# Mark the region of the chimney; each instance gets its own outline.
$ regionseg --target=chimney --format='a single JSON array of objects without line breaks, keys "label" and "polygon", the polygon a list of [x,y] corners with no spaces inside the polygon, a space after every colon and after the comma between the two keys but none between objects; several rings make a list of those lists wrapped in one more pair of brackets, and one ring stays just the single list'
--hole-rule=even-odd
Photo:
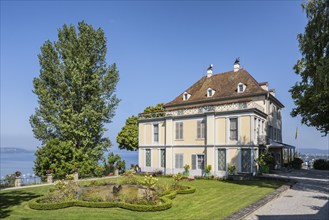
[{"label": "chimney", "polygon": [[210,78],[213,74],[213,69],[212,71],[213,65],[214,64],[210,64],[210,65],[207,69],[207,78]]},{"label": "chimney", "polygon": [[236,59],[234,63],[234,72],[235,72],[239,71],[240,67],[240,62],[239,58],[236,58]]}]

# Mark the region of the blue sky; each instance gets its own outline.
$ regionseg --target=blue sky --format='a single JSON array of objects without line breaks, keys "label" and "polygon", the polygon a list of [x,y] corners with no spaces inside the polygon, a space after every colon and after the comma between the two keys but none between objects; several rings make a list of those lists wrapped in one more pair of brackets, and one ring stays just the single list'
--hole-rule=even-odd
[{"label": "blue sky", "polygon": [[[232,70],[235,58],[240,56],[241,64],[258,82],[269,81],[270,87],[276,89],[277,97],[286,107],[283,112],[283,142],[301,147],[328,148],[328,137],[324,137],[314,128],[309,128],[300,124],[300,118],[291,118],[289,114],[294,105],[288,90],[299,78],[292,69],[297,60],[301,57],[296,36],[303,31],[307,21],[301,6],[302,1],[269,1],[265,2],[255,1],[158,1],[154,2],[148,1],[52,1],[48,2],[36,1],[1,1],[1,147],[21,147],[34,150],[40,144],[33,136],[29,121],[30,116],[38,105],[36,96],[32,92],[32,80],[39,75],[39,65],[37,57],[41,46],[46,40],[57,41],[57,28],[65,24],[76,24],[82,20],[105,31],[108,41],[107,63],[116,63],[120,72],[120,80],[117,87],[117,95],[121,100],[112,123],[107,125],[108,130],[105,134],[116,146],[115,139],[128,116],[142,112],[145,107],[162,102],[169,102],[204,75],[209,64],[214,64],[214,72],[218,73]],[[294,138],[297,125],[299,129],[298,143]]]}]

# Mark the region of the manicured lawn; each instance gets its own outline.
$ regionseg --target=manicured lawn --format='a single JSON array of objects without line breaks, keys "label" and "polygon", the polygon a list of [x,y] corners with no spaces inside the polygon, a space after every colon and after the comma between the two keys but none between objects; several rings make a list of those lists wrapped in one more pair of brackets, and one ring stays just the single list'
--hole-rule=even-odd
[{"label": "manicured lawn", "polygon": [[[222,219],[244,207],[262,198],[267,194],[272,192],[282,184],[281,182],[269,181],[252,181],[230,182],[210,180],[197,180],[189,182],[183,180],[180,184],[187,185],[191,185],[197,188],[194,194],[178,195],[173,201],[173,207],[169,210],[158,212],[135,212],[117,208],[90,208],[72,207],[58,210],[42,211],[30,209],[27,202],[31,199],[46,193],[50,187],[41,187],[17,190],[0,191],[0,218],[17,219]],[[160,178],[160,182],[168,182],[172,179],[166,178]]]}]

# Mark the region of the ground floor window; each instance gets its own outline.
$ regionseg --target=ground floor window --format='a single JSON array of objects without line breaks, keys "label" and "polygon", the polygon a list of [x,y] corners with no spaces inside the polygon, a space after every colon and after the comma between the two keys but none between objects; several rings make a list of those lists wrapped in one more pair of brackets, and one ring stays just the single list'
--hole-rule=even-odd
[{"label": "ground floor window", "polygon": [[146,149],[146,166],[149,167],[151,166],[151,149]]},{"label": "ground floor window", "polygon": [[241,171],[244,172],[251,172],[251,149],[241,149]]},{"label": "ground floor window", "polygon": [[184,164],[183,166],[183,154],[175,154],[175,168],[183,168]]},{"label": "ground floor window", "polygon": [[192,155],[192,170],[197,170],[195,169],[203,170],[204,168],[204,155]]},{"label": "ground floor window", "polygon": [[165,149],[161,149],[160,152],[160,161],[161,159],[160,163],[160,167],[165,167],[165,151],[166,153]]},{"label": "ground floor window", "polygon": [[222,170],[222,171],[224,170],[225,172],[226,168],[226,149],[218,149],[218,170]]}]

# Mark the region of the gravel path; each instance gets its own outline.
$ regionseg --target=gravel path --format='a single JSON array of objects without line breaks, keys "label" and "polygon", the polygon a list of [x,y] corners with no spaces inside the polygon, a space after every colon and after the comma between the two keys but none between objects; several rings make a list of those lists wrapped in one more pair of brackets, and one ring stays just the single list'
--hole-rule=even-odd
[{"label": "gravel path", "polygon": [[248,220],[268,220],[272,219],[289,220],[297,220],[310,219],[325,220],[329,219],[329,171],[305,170],[275,174],[270,176],[287,177],[298,181],[292,188],[281,194],[280,197],[268,203],[245,218]]}]

